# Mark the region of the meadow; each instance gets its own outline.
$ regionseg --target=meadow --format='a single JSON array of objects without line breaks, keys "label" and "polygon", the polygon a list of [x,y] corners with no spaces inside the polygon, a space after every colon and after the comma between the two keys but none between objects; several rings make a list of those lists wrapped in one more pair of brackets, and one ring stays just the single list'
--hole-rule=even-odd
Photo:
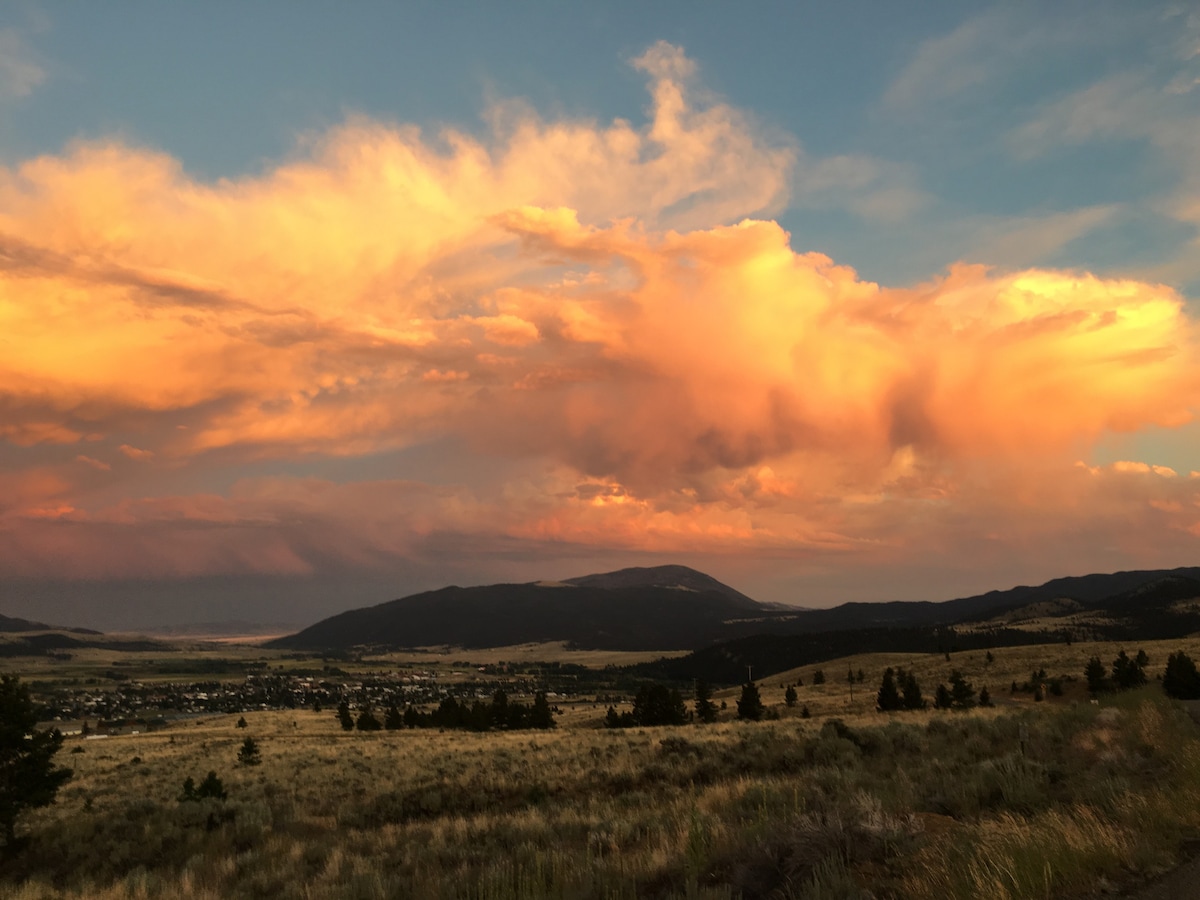
[{"label": "meadow", "polygon": [[[68,738],[56,761],[75,770],[56,803],[23,818],[28,844],[2,861],[0,896],[19,898],[279,897],[338,898],[849,898],[853,897],[968,898],[1081,897],[1139,882],[1176,864],[1200,834],[1200,730],[1182,704],[1167,699],[1157,684],[1091,701],[1082,684],[1082,668],[1092,654],[1111,662],[1117,645],[1017,647],[951,657],[872,653],[757,679],[772,719],[743,723],[733,718],[737,688],[715,693],[728,706],[717,724],[613,730],[602,729],[603,703],[565,705],[552,732],[342,731],[331,710],[266,711],[214,716],[179,721],[162,730],[96,739]],[[966,711],[874,712],[873,699],[885,666],[902,666],[916,673],[928,698],[953,668],[989,690],[997,706]],[[1200,657],[1200,640],[1145,643],[1152,679],[1174,649]],[[227,798],[181,801],[183,780],[201,781],[211,770],[223,781]],[[1039,669],[1060,680],[1061,694],[1009,691]],[[261,748],[261,765],[242,765],[237,754],[247,735]],[[802,679],[795,707],[783,706],[783,686]],[[827,675],[824,685],[812,685],[817,667]],[[861,669],[865,681],[851,684],[846,676]]]}]

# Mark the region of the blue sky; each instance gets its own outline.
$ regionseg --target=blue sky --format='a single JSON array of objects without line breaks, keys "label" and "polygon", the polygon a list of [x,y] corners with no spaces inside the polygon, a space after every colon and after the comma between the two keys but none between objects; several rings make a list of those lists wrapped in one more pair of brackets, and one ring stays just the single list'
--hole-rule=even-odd
[{"label": "blue sky", "polygon": [[[1183,122],[1196,116],[1199,27],[1187,4],[994,4],[990,3],[715,4],[698,15],[693,4],[522,3],[485,5],[358,3],[351,12],[334,4],[11,4],[3,20],[5,50],[20,61],[6,66],[0,150],[9,162],[60,149],[74,139],[113,136],[169,152],[198,178],[217,179],[258,172],[296,153],[297,143],[357,113],[436,131],[446,125],[483,133],[486,105],[495,98],[523,98],[544,114],[605,119],[635,116],[645,108],[643,83],[627,63],[658,39],[681,46],[700,65],[704,85],[802,149],[817,172],[799,172],[794,199],[778,218],[794,235],[794,246],[827,252],[873,279],[896,283],[918,280],[961,257],[1014,266],[1042,263],[1109,271],[1159,271],[1194,294],[1199,272],[1177,259],[1196,229],[1163,210],[1182,181],[1197,178],[1195,156],[1155,144],[1146,123],[1115,121],[1091,135],[1029,135],[1021,130],[1081,92],[1110,84],[1125,93],[1111,99],[1127,111],[1139,90],[1158,93],[1156,120]],[[820,165],[833,158],[851,168],[839,178]]]},{"label": "blue sky", "polygon": [[[39,586],[30,609],[56,596],[71,615],[79,578],[174,583],[217,604],[262,591],[262,578],[310,579],[303,611],[275,599],[248,618],[311,619],[334,576],[369,593],[492,579],[571,575],[615,564],[693,561],[760,598],[822,605],[847,599],[931,599],[1094,569],[1193,562],[1199,450],[1196,318],[1200,313],[1200,9],[1184,3],[417,3],[12,3],[0,11],[0,245],[7,257],[0,311],[10,350],[0,397],[0,486],[18,499],[0,507],[0,576]],[[91,624],[180,619],[175,606],[126,608],[108,599],[79,613]],[[166,340],[201,349],[153,375],[112,372]],[[110,559],[109,541],[135,544],[145,560],[73,565],[56,542],[69,530],[72,559]],[[762,275],[784,258],[812,276],[800,286]],[[329,250],[300,235],[330,215]],[[395,519],[378,506],[393,495],[421,512]],[[344,525],[349,515],[400,536],[391,541]],[[253,532],[266,565],[236,549]],[[69,318],[61,307],[79,284],[90,285]],[[706,549],[719,533],[736,536],[725,555]],[[659,435],[632,447],[619,428]],[[634,157],[597,149],[636,140]],[[1060,328],[1062,345],[1035,342]],[[1146,540],[1123,536],[1136,521]]]}]

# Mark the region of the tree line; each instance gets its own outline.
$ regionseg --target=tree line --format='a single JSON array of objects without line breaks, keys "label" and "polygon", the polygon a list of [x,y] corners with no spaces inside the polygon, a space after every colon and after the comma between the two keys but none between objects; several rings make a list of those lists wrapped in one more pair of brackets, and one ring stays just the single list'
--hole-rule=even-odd
[{"label": "tree line", "polygon": [[536,692],[532,704],[510,701],[503,690],[497,690],[488,704],[478,700],[468,705],[451,697],[444,698],[434,710],[426,712],[409,704],[402,713],[395,704],[386,708],[382,722],[370,708],[364,708],[356,718],[345,700],[339,705],[336,715],[343,729],[366,731],[437,728],[483,732],[493,730],[550,729],[555,727],[554,713],[544,692]]}]

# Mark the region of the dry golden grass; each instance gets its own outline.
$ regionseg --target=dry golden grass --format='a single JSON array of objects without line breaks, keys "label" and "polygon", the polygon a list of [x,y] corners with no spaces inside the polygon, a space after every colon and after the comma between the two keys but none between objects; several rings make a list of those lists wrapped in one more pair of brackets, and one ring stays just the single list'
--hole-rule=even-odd
[{"label": "dry golden grass", "polygon": [[[555,732],[343,732],[330,711],[253,712],[241,730],[235,714],[187,720],[161,731],[95,740],[69,739],[57,761],[76,770],[56,804],[26,817],[31,844],[0,871],[0,897],[205,898],[290,896],[316,898],[757,897],[849,897],[867,887],[883,898],[1082,896],[1105,880],[1158,871],[1174,860],[1181,840],[1200,831],[1200,730],[1152,686],[1133,695],[1113,695],[1092,707],[1082,689],[1082,668],[1092,654],[1111,662],[1117,644],[995,649],[991,664],[982,652],[937,656],[869,654],[822,664],[829,682],[813,688],[808,665],[795,710],[782,707],[783,688],[796,673],[763,678],[759,687],[780,720],[758,723],[731,721],[737,690],[719,691],[729,708],[718,725],[613,731],[597,728],[605,709],[587,702],[567,706]],[[957,667],[978,687],[987,684],[1001,707],[989,710],[879,714],[871,708],[885,666],[903,666],[917,674],[927,695]],[[1040,703],[1006,688],[1036,670],[1077,678],[1062,696]],[[201,780],[212,769],[225,781],[227,801],[178,802],[184,777]],[[1143,644],[1155,671],[1180,646],[1200,657],[1200,640]],[[260,743],[263,765],[238,766],[237,751],[247,734]],[[867,676],[851,697],[844,673],[861,668]]]}]

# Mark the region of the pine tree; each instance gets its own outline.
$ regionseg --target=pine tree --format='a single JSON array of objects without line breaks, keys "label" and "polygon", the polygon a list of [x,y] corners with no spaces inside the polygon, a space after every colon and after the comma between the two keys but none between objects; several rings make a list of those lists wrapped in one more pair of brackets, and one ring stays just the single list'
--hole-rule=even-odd
[{"label": "pine tree", "polygon": [[46,806],[53,802],[59,787],[73,776],[71,769],[53,766],[53,757],[63,744],[63,735],[56,729],[48,731],[37,730],[37,715],[27,687],[21,684],[15,675],[3,675],[0,679],[0,825],[3,829],[7,847],[15,843],[15,825],[17,817],[26,810]]},{"label": "pine tree", "polygon": [[985,686],[980,689],[979,696],[979,705],[982,707],[990,707],[993,705],[991,701],[989,689]]},{"label": "pine tree", "polygon": [[1119,690],[1126,690],[1142,686],[1146,683],[1146,677],[1142,660],[1146,659],[1144,652],[1140,651],[1136,659],[1130,659],[1123,649],[1112,663],[1112,681]]},{"label": "pine tree", "polygon": [[789,685],[786,690],[784,695],[785,705],[789,708],[794,707],[797,701],[798,696],[794,686]]},{"label": "pine tree", "polygon": [[539,692],[535,695],[529,719],[529,727],[537,729],[550,729],[555,727],[553,714],[544,692]]},{"label": "pine tree", "polygon": [[695,688],[695,710],[696,716],[703,724],[710,724],[716,721],[718,716],[718,710],[711,698],[712,694],[710,685],[703,679],[698,679]]},{"label": "pine tree", "polygon": [[641,685],[633,702],[632,717],[637,724],[643,726],[677,725],[685,723],[687,718],[686,708],[678,691],[661,684],[648,682]]},{"label": "pine tree", "polygon": [[243,765],[252,766],[257,765],[261,763],[261,754],[256,741],[251,737],[247,736],[244,741],[242,746],[237,755],[238,762]]},{"label": "pine tree", "polygon": [[247,722],[243,715],[236,723],[236,728],[243,729],[247,727]]},{"label": "pine tree", "polygon": [[889,667],[885,670],[877,696],[877,709],[885,712],[903,709],[904,703],[896,684],[893,669]]},{"label": "pine tree", "polygon": [[1163,689],[1168,696],[1178,699],[1200,699],[1200,675],[1194,662],[1185,652],[1179,651],[1169,655],[1162,681]]},{"label": "pine tree", "polygon": [[384,725],[387,730],[396,730],[404,728],[403,718],[397,706],[393,704],[386,709]]},{"label": "pine tree", "polygon": [[915,675],[910,672],[903,672],[901,678],[904,708],[908,710],[920,710],[925,708],[926,703]]},{"label": "pine tree", "polygon": [[758,688],[753,682],[747,682],[742,688],[741,698],[737,702],[737,714],[739,719],[757,721],[761,719],[764,713],[764,708]]},{"label": "pine tree", "polygon": [[950,677],[950,690],[953,706],[960,709],[972,708],[976,703],[976,691],[958,670],[953,670]]},{"label": "pine tree", "polygon": [[951,709],[953,701],[951,694],[944,683],[939,683],[935,693],[934,709]]},{"label": "pine tree", "polygon": [[201,783],[196,792],[197,799],[211,798],[214,799],[226,799],[227,794],[222,782],[218,777],[214,771],[210,770],[206,777]]},{"label": "pine tree", "polygon": [[1107,686],[1107,670],[1099,657],[1093,656],[1089,660],[1085,668],[1085,675],[1087,682],[1088,690],[1094,694],[1103,691]]},{"label": "pine tree", "polygon": [[812,681],[812,685],[822,685],[827,681],[823,670],[818,669],[813,672]]},{"label": "pine tree", "polygon": [[382,729],[383,725],[370,709],[363,709],[355,723],[355,727],[361,731],[377,731]]},{"label": "pine tree", "polygon": [[347,731],[353,730],[355,723],[347,701],[342,701],[337,708],[337,717],[343,729]]}]

